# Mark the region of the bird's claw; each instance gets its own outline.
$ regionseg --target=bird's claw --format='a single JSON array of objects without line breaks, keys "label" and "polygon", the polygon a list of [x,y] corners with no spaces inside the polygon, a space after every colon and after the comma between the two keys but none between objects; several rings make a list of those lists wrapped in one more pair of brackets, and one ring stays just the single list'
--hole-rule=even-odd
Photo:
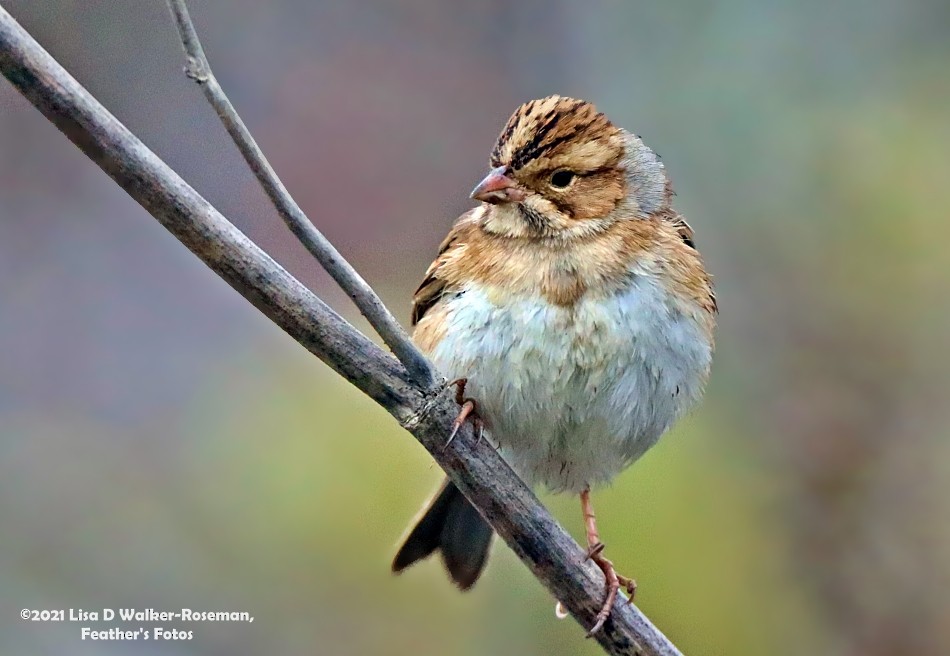
[{"label": "bird's claw", "polygon": [[452,443],[461,427],[467,419],[471,418],[477,439],[476,443],[480,442],[483,436],[484,430],[483,422],[477,413],[477,405],[475,399],[463,397],[468,378],[459,378],[448,383],[445,387],[456,386],[456,401],[460,407],[460,411],[453,423],[453,426],[448,438],[442,448],[443,451]]}]

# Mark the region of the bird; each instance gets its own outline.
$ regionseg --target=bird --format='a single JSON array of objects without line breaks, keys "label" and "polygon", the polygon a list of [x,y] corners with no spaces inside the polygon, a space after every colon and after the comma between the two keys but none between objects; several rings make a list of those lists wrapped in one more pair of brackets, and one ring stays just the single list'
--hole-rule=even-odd
[{"label": "bird", "polygon": [[[456,386],[460,410],[448,443],[465,420],[472,420],[527,484],[580,497],[589,557],[604,573],[607,593],[589,634],[595,634],[605,623],[621,586],[632,597],[637,584],[619,573],[604,555],[591,499],[591,489],[606,484],[644,454],[679,419],[700,401],[710,373],[718,308],[712,282],[694,242],[693,228],[672,208],[673,190],[663,162],[638,136],[615,125],[589,101],[554,95],[524,103],[510,116],[491,151],[488,172],[470,194],[479,205],[462,214],[446,236],[412,299],[413,341]],[[453,582],[464,591],[472,586],[485,568],[494,531],[447,478],[410,529],[391,566],[396,573],[438,551]]]}]

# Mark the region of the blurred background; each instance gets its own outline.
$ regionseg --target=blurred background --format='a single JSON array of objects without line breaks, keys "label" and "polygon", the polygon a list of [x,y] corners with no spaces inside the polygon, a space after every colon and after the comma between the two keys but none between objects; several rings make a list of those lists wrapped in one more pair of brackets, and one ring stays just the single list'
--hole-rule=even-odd
[{"label": "blurred background", "polygon": [[[300,205],[406,322],[411,292],[480,175],[497,132],[519,102],[555,92],[587,98],[662,154],[717,286],[721,312],[717,358],[705,405],[595,499],[610,557],[641,584],[637,603],[686,654],[944,655],[950,653],[950,262],[944,233],[950,218],[950,6],[945,0],[754,1],[634,3],[372,1],[353,3],[195,1],[191,11],[218,76]],[[555,620],[554,601],[502,544],[480,585],[464,596],[452,589],[435,561],[392,578],[388,564],[403,530],[441,476],[424,451],[382,411],[295,344],[194,258],[2,80],[0,103],[0,652],[11,654],[600,654],[572,620]],[[196,86],[182,75],[183,55],[163,1],[7,0],[2,4],[104,104],[251,237],[358,326],[366,324],[277,219]],[[250,610],[254,624],[194,624],[192,642],[81,643],[77,625],[21,622],[20,608],[125,608]],[[576,499],[545,497],[574,535],[583,535]]]}]

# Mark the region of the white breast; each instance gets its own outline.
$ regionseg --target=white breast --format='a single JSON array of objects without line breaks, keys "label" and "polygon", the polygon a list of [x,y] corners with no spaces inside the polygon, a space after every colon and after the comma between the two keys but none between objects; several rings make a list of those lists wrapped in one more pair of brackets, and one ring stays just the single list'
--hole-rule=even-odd
[{"label": "white breast", "polygon": [[466,393],[479,402],[479,411],[508,461],[531,484],[543,484],[554,491],[575,490],[606,482],[643,453],[701,396],[711,360],[711,345],[694,317],[679,311],[660,283],[650,276],[633,276],[627,290],[606,299],[583,298],[571,308],[555,306],[542,299],[503,296],[499,291],[471,286],[446,302],[447,333],[431,354],[436,364],[448,378],[468,377]]}]

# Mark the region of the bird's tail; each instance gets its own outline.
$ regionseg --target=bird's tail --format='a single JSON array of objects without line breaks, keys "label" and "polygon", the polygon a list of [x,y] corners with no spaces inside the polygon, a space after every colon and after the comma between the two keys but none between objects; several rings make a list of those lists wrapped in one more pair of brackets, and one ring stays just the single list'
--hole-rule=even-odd
[{"label": "bird's tail", "polygon": [[438,549],[451,579],[464,591],[474,584],[484,569],[493,534],[492,529],[452,483],[447,479],[423,510],[420,518],[393,559],[392,570],[396,574],[418,561],[424,559]]}]

